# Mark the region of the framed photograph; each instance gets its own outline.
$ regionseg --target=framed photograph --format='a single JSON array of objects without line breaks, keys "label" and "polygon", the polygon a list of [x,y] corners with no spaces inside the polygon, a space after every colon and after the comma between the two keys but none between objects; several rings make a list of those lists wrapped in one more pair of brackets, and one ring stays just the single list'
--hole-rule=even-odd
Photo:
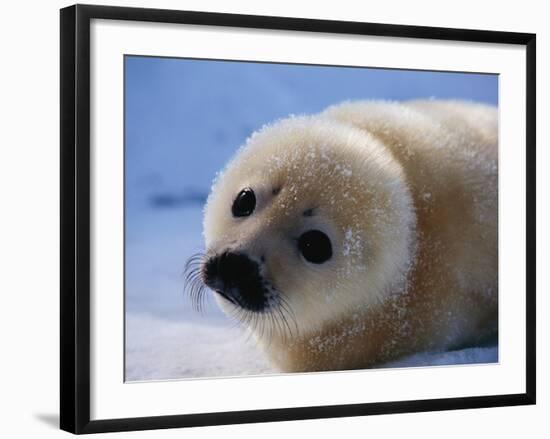
[{"label": "framed photograph", "polygon": [[76,5],[61,10],[61,428],[74,433],[86,433],[535,404],[535,34],[165,10]]}]

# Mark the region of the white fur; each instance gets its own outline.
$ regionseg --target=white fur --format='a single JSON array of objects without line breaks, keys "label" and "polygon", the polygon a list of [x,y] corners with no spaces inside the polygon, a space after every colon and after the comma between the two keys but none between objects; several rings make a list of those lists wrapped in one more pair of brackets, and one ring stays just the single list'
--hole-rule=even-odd
[{"label": "white fur", "polygon": [[[260,252],[267,253],[267,275],[285,296],[297,318],[299,330],[308,330],[357,306],[367,306],[382,299],[387,290],[403,280],[411,257],[414,224],[410,196],[406,187],[400,183],[402,171],[375,139],[350,126],[319,117],[295,117],[267,127],[252,136],[214,185],[206,207],[204,228],[207,248],[242,248],[258,260]],[[293,240],[303,232],[313,228],[322,230],[332,238],[334,257],[320,266],[309,263],[300,256]],[[251,218],[232,218],[230,208],[235,195],[244,187],[254,188],[259,203]],[[301,212],[312,207],[316,208],[315,216],[305,219]],[[365,235],[364,221],[369,221],[371,231],[379,236]],[[272,187],[282,185],[281,193],[275,196],[270,195]],[[390,218],[380,213],[389,208],[397,213]],[[367,195],[371,202],[368,206],[359,201]],[[270,257],[278,257],[276,263],[270,263]],[[222,300],[222,307],[233,306]],[[236,244],[227,243],[236,239]]]},{"label": "white fur", "polygon": [[[264,127],[252,135],[216,180],[205,208],[204,231],[207,252],[214,253],[229,249],[245,251],[258,261],[263,254],[267,260],[261,272],[285,298],[294,315],[299,333],[313,335],[326,325],[381,304],[391,295],[407,293],[409,272],[418,262],[416,255],[418,243],[426,231],[417,229],[418,209],[422,211],[421,218],[430,218],[429,210],[439,202],[450,203],[445,192],[446,187],[462,188],[475,218],[475,225],[463,224],[471,219],[450,218],[442,227],[446,229],[434,238],[433,264],[447,264],[455,274],[453,282],[463,282],[468,291],[473,285],[484,292],[495,286],[493,263],[483,255],[492,253],[496,244],[496,112],[492,107],[449,101],[423,101],[403,103],[375,102],[350,102],[331,107],[319,115],[287,118]],[[331,238],[334,256],[324,264],[316,265],[305,261],[298,251],[295,239],[302,233],[313,228],[322,230]],[[256,209],[250,217],[234,218],[231,213],[231,205],[236,195],[246,186],[254,189],[257,199]],[[221,307],[230,314],[236,311],[232,304],[218,297]],[[463,244],[476,245],[474,239],[482,240],[478,255]],[[314,217],[304,217],[303,211],[315,207]],[[446,252],[436,250],[437,242],[442,241]],[[278,195],[271,194],[274,187],[282,187]],[[452,238],[454,231],[465,235]]]}]

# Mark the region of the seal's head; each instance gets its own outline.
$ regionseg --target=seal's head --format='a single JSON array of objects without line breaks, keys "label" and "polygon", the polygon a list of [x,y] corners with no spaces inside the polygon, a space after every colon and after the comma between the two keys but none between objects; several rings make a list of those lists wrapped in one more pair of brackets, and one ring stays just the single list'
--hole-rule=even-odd
[{"label": "seal's head", "polygon": [[206,253],[199,268],[202,281],[216,293],[217,302],[224,311],[241,319],[255,332],[269,327],[271,334],[283,334],[296,330],[307,333],[352,312],[376,305],[384,295],[403,282],[411,256],[414,216],[411,198],[401,167],[375,138],[358,129],[322,116],[288,118],[266,127],[251,136],[214,184],[205,209],[204,226]]}]

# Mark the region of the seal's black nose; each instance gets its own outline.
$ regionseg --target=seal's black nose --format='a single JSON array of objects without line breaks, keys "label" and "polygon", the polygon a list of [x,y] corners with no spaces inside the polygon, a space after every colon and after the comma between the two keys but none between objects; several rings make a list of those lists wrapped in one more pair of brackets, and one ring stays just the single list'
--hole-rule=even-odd
[{"label": "seal's black nose", "polygon": [[224,252],[224,253],[212,257],[207,260],[203,268],[203,279],[205,284],[228,300],[246,309],[257,311],[262,310],[266,304],[265,286],[261,276],[258,264],[243,253]]}]

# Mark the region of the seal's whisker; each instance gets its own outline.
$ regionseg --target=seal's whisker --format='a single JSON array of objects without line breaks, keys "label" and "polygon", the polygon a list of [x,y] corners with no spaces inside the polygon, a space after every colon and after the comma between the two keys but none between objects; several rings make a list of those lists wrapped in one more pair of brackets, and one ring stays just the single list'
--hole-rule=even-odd
[{"label": "seal's whisker", "polygon": [[274,313],[268,312],[270,313],[267,313],[269,319],[269,323],[268,327],[269,329],[268,344],[270,344],[273,338],[277,323],[275,317]]},{"label": "seal's whisker", "polygon": [[185,267],[183,272],[185,284],[184,285],[184,291],[191,301],[191,304],[194,310],[202,314],[204,310],[204,304],[207,288],[203,281],[201,269],[202,266],[206,257],[205,253],[197,253],[190,256],[186,262]]},{"label": "seal's whisker", "polygon": [[295,315],[286,298],[281,294],[279,294],[279,305],[281,317],[284,321],[288,329],[290,335],[292,338],[293,334],[292,329],[290,325],[289,320],[293,323],[293,326],[297,334],[298,332],[298,326],[297,321]]},{"label": "seal's whisker", "polygon": [[282,322],[280,325],[281,329],[280,331],[285,337],[286,339],[286,335],[285,332],[288,331],[288,335],[292,338],[292,331],[285,316],[284,315],[282,308],[278,307],[276,311],[279,317],[280,322]]}]

